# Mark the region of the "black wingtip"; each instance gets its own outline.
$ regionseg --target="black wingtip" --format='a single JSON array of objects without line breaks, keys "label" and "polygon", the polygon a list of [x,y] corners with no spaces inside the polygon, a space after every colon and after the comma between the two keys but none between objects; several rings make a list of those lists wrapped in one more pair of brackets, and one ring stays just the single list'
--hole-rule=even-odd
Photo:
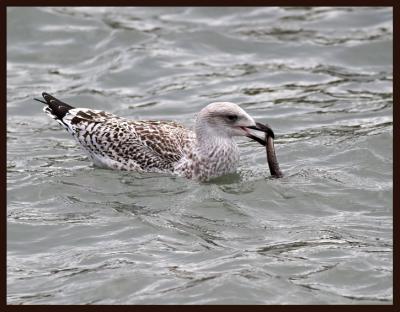
[{"label": "black wingtip", "polygon": [[59,119],[62,119],[70,109],[73,109],[74,107],[59,100],[49,94],[45,92],[42,92],[42,95],[45,101],[45,102],[41,100],[35,99],[36,100],[47,105],[48,105],[51,110],[51,113]]},{"label": "black wingtip", "polygon": [[49,94],[45,92],[42,92],[42,96],[49,105],[51,101],[59,101],[61,104],[62,102],[55,98]]}]

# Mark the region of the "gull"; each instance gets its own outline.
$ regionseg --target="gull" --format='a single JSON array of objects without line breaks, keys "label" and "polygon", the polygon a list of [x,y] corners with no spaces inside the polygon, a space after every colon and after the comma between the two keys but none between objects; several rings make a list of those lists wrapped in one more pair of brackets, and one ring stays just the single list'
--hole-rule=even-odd
[{"label": "gull", "polygon": [[193,130],[173,121],[155,120],[130,120],[104,111],[85,108],[76,108],[59,100],[44,91],[42,95],[44,100],[34,99],[45,104],[44,112],[54,119],[72,135],[96,166],[104,168],[144,172],[163,172],[181,176],[198,181],[207,181],[214,178],[235,172],[239,163],[239,149],[234,138],[238,136],[248,137],[264,145],[266,144],[265,133],[274,138],[272,129],[256,122],[252,117],[236,104],[229,102],[216,102],[206,105],[197,115]]}]

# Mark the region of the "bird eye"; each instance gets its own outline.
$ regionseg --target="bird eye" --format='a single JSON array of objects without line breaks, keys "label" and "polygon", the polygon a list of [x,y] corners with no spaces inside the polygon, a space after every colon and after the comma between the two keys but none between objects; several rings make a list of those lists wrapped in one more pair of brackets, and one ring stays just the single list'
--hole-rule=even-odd
[{"label": "bird eye", "polygon": [[236,115],[228,115],[226,116],[228,120],[233,122],[237,120],[238,118],[238,116]]}]

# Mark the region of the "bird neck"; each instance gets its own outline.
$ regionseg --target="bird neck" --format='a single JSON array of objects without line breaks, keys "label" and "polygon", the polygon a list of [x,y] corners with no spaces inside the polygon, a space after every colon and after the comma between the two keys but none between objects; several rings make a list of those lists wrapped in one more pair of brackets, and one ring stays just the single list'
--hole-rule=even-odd
[{"label": "bird neck", "polygon": [[206,156],[208,155],[217,149],[226,149],[230,147],[236,147],[236,143],[232,137],[228,135],[201,123],[196,123],[195,129],[196,139],[196,148],[202,155]]},{"label": "bird neck", "polygon": [[239,160],[239,149],[233,137],[226,135],[221,135],[210,129],[204,130],[202,131],[196,131],[196,141],[194,151],[195,156],[193,160],[195,164],[198,162],[203,164],[208,176],[218,176],[235,171]]},{"label": "bird neck", "polygon": [[210,138],[203,140],[197,140],[196,145],[197,151],[203,156],[209,157],[211,155],[215,154],[220,151],[225,151],[229,153],[235,152],[237,148],[237,144],[236,143],[232,138],[216,137],[210,137]]}]

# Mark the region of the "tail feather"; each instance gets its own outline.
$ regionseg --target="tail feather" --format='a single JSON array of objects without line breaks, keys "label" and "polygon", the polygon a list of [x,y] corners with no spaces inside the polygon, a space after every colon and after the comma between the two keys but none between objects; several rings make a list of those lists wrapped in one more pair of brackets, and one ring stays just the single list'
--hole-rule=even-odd
[{"label": "tail feather", "polygon": [[74,109],[74,107],[59,100],[45,92],[43,92],[42,95],[45,101],[38,99],[34,99],[49,106],[44,108],[44,111],[50,115],[55,119],[58,120],[56,119],[62,120],[66,114],[69,110]]}]

